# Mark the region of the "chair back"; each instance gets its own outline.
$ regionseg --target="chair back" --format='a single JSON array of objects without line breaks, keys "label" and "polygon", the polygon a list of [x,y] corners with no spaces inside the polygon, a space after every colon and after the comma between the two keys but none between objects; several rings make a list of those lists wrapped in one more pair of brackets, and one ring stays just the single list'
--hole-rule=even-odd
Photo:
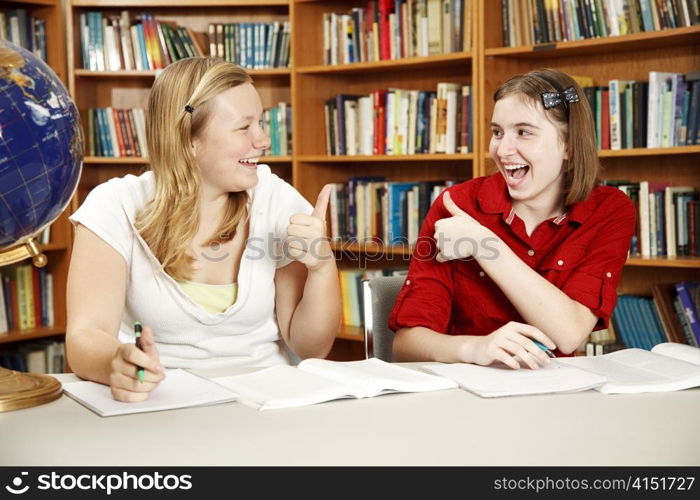
[{"label": "chair back", "polygon": [[382,276],[363,281],[363,299],[365,318],[364,324],[365,338],[365,358],[375,357],[385,361],[391,362],[393,358],[392,350],[394,333],[388,326],[389,317],[397,297],[406,278],[405,276],[392,276],[388,277]]}]

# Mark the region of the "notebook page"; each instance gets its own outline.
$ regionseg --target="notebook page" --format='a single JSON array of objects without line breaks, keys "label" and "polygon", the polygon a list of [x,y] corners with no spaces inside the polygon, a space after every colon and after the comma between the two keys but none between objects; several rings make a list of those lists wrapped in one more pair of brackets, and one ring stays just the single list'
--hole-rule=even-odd
[{"label": "notebook page", "polygon": [[113,400],[109,386],[89,381],[70,382],[62,385],[64,392],[71,397],[101,416],[112,416],[165,410],[179,408],[216,404],[236,400],[236,394],[206,379],[180,369],[167,370],[165,378],[156,389],[152,391],[146,401],[129,403]]},{"label": "notebook page", "polygon": [[700,348],[689,345],[670,342],[666,342],[655,345],[651,350],[651,352],[678,359],[697,365],[700,365]]},{"label": "notebook page", "polygon": [[322,402],[351,396],[350,389],[343,385],[329,380],[300,370],[292,366],[282,365],[268,368],[244,375],[236,375],[213,378],[213,381],[239,394],[243,403],[261,410],[287,408],[314,404]]},{"label": "notebook page", "polygon": [[666,391],[677,390],[700,385],[700,367],[677,359],[635,348],[622,350],[601,356],[579,357],[560,361],[607,377],[608,382],[599,388],[600,392],[611,393],[628,393]]},{"label": "notebook page", "polygon": [[495,364],[488,366],[483,366],[465,363],[424,365],[425,369],[442,376],[452,379],[465,389],[484,397],[493,397],[581,391],[596,387],[605,382],[605,377],[572,367],[559,364],[556,360],[547,365],[536,370],[525,368],[514,370],[502,364]]},{"label": "notebook page", "polygon": [[389,392],[418,392],[455,388],[459,385],[448,379],[392,364],[376,358],[365,359],[367,360],[343,362],[320,359],[308,359],[301,362],[298,367],[301,370],[321,376],[331,380],[351,386],[359,397],[371,397]]}]

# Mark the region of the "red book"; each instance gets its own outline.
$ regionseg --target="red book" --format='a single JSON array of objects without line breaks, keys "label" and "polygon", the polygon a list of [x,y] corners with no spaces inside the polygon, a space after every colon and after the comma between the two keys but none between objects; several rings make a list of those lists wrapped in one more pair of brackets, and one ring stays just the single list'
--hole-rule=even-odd
[{"label": "red book", "polygon": [[11,302],[12,312],[13,321],[11,327],[12,330],[19,330],[19,306],[17,286],[17,281],[16,277],[12,277],[10,281],[10,298]]},{"label": "red book", "polygon": [[386,91],[378,90],[374,90],[372,93],[373,97],[374,111],[374,144],[373,151],[375,155],[380,155],[385,154],[386,117]]},{"label": "red book", "polygon": [[610,149],[610,126],[609,103],[609,89],[604,89],[601,93],[601,149]]},{"label": "red book", "polygon": [[112,108],[113,114],[112,118],[114,122],[121,157],[122,156],[128,156],[124,140],[122,133],[122,129],[117,108]]},{"label": "red book", "polygon": [[393,11],[393,0],[379,0],[378,8],[379,14],[380,52],[380,56],[382,60],[387,60],[391,59],[391,51],[390,38],[392,34],[390,30],[389,20],[389,16]]}]

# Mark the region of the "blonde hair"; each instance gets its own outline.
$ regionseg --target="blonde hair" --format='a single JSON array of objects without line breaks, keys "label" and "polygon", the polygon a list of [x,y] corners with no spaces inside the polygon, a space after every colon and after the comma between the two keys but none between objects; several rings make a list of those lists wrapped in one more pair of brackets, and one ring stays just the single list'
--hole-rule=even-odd
[{"label": "blonde hair", "polygon": [[[168,274],[177,280],[187,279],[192,275],[194,258],[187,252],[199,226],[201,174],[191,149],[192,140],[205,129],[212,115],[212,100],[222,92],[245,83],[252,83],[250,76],[240,67],[217,58],[197,57],[180,60],[168,66],[156,79],[149,96],[146,114],[146,135],[151,167],[155,182],[154,197],[137,216],[136,228]],[[212,242],[232,238],[240,221],[247,216],[248,194],[244,191],[230,193],[222,221],[212,237]]]},{"label": "blonde hair", "polygon": [[599,178],[601,167],[597,152],[595,125],[589,103],[582,89],[574,79],[561,71],[545,68],[513,76],[497,89],[493,97],[494,103],[510,95],[523,95],[533,103],[542,102],[541,94],[548,92],[560,92],[572,86],[580,98],[579,102],[568,103],[568,110],[563,104],[544,110],[546,114],[559,131],[561,140],[568,146],[568,160],[564,160],[564,186],[566,197],[564,202],[566,206],[583,201],[588,198],[595,185],[600,182]]}]

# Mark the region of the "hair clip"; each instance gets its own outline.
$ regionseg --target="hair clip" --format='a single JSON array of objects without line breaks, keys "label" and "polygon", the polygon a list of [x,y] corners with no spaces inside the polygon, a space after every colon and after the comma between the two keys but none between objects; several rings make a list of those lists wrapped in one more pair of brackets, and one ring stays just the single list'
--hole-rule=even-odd
[{"label": "hair clip", "polygon": [[193,113],[194,109],[191,105],[187,104],[189,105],[185,105],[184,110],[185,108],[185,111],[191,114]]},{"label": "hair clip", "polygon": [[549,109],[563,103],[568,112],[568,103],[579,101],[579,97],[576,92],[573,86],[571,86],[561,92],[549,92],[541,94],[543,105],[545,109]]}]

